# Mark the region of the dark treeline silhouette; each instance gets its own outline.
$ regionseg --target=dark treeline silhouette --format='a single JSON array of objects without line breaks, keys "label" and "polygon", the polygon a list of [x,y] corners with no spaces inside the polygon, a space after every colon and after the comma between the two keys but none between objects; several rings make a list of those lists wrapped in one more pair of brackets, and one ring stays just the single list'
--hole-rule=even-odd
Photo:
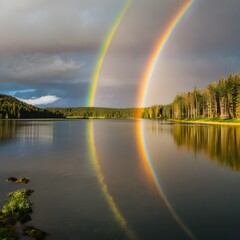
[{"label": "dark treeline silhouette", "polygon": [[154,119],[164,118],[167,119],[178,119],[217,118],[225,119],[234,118],[240,118],[240,74],[236,75],[237,76],[231,75],[227,78],[223,78],[217,82],[210,83],[204,90],[199,90],[195,87],[192,92],[184,93],[179,93],[171,104],[167,105],[159,105],[143,108],[115,108],[89,107],[67,108],[56,108],[40,109],[22,102],[12,97],[4,95],[0,95],[0,118],[4,119],[13,118],[60,118],[64,117],[71,118],[110,118],[131,119],[135,118]]},{"label": "dark treeline silhouette", "polygon": [[126,119],[130,119],[134,118],[141,117],[141,113],[142,109],[134,108],[111,108],[91,107],[81,107],[77,108],[48,108],[47,110],[54,113],[59,113],[63,114],[64,117],[81,118],[111,118]]},{"label": "dark treeline silhouette", "polygon": [[98,118],[129,119],[135,119],[139,118],[152,119],[156,119],[160,117],[159,113],[163,106],[159,105],[155,105],[157,106],[153,106],[144,108],[112,108],[90,107],[68,108],[48,108],[47,110],[54,113],[60,113],[64,115],[64,117],[71,118],[87,118],[85,119],[92,118]]},{"label": "dark treeline silhouette", "polygon": [[[144,114],[144,109],[138,108],[112,108],[90,107],[68,108],[52,108],[44,109],[35,107],[31,105],[25,103],[13,97],[1,94],[0,95],[0,119],[13,119],[36,118],[94,118],[113,118],[126,119],[141,118]],[[148,116],[152,118],[152,115]]]},{"label": "dark treeline silhouette", "polygon": [[55,113],[47,111],[46,109],[41,109],[25,103],[13,97],[1,94],[0,95],[0,119],[7,119],[28,118],[58,118],[63,117],[63,115],[59,113],[55,112]]},{"label": "dark treeline silhouette", "polygon": [[170,119],[182,119],[186,118],[193,119],[201,117],[204,118],[219,118],[223,119],[232,118],[240,118],[240,74],[236,75],[237,76],[231,75],[227,78],[223,78],[217,82],[212,83],[202,90],[197,90],[196,86],[192,92],[184,93],[179,93],[171,104],[165,106],[160,109],[159,116]]}]

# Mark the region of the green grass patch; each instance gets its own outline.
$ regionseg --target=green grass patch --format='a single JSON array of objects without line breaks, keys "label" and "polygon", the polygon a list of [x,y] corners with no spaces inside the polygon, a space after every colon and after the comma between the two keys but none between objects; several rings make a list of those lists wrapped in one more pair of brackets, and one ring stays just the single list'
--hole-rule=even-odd
[{"label": "green grass patch", "polygon": [[31,212],[31,208],[32,204],[30,201],[29,197],[33,192],[33,190],[27,189],[20,189],[14,192],[10,192],[8,195],[9,200],[8,203],[3,206],[2,211],[3,214],[8,215],[16,213],[20,216],[23,214]]},{"label": "green grass patch", "polygon": [[169,120],[174,122],[191,123],[199,123],[216,124],[233,125],[240,125],[240,119],[235,118],[231,118],[223,119],[215,117],[216,118],[205,118],[200,117],[196,118],[192,118],[176,119],[169,119]]}]

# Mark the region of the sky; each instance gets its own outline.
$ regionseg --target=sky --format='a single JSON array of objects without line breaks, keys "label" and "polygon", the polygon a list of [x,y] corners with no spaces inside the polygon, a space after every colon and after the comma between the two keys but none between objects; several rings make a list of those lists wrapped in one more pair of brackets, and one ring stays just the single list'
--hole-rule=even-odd
[{"label": "sky", "polygon": [[[120,10],[125,4],[126,0],[27,0],[9,1],[0,0],[0,30],[1,34],[0,47],[0,93],[8,94],[40,107],[70,107],[87,106],[88,94],[93,72],[97,62],[100,49],[106,37]],[[171,35],[158,59],[156,67],[146,92],[145,106],[170,103],[178,92],[191,91],[194,87],[203,88],[213,81],[218,81],[221,77],[240,72],[240,13],[240,0],[195,0],[180,20]],[[94,106],[115,107],[135,107],[138,96],[144,70],[151,56],[154,46],[180,8],[187,0],[134,0],[116,32],[107,53],[100,73],[96,91]]]}]

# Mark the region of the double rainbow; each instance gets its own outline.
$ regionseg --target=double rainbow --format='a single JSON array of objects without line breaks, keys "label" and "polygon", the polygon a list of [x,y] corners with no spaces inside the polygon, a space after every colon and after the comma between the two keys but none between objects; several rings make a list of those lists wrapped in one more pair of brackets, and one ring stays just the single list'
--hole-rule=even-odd
[{"label": "double rainbow", "polygon": [[[137,103],[137,107],[143,107],[145,103],[148,87],[152,78],[159,58],[164,48],[176,27],[181,19],[192,4],[194,0],[186,0],[172,20],[164,32],[160,37],[154,46],[152,54],[143,75],[140,85]],[[176,213],[163,191],[159,180],[155,172],[154,167],[145,141],[143,121],[138,121],[136,133],[138,147],[141,158],[144,165],[144,169],[150,176],[159,194],[172,217],[187,235],[192,239],[196,239],[192,232]],[[128,0],[122,8],[105,41],[101,48],[96,66],[92,78],[92,82],[89,91],[88,100],[87,102],[90,107],[94,105],[94,101],[97,85],[104,60],[115,34],[128,10],[133,0]],[[108,191],[107,186],[104,181],[104,178],[101,172],[99,164],[97,160],[92,125],[91,123],[88,129],[91,158],[99,180],[103,193],[116,219],[125,230],[129,238],[134,238],[134,235],[127,225],[126,221],[123,217],[118,209],[116,204]]]}]

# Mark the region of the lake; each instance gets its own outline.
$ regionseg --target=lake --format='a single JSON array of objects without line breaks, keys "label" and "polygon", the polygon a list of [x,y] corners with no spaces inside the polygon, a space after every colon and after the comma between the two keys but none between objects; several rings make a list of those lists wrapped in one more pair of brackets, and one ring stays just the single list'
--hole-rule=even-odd
[{"label": "lake", "polygon": [[31,121],[0,121],[0,203],[1,207],[6,201],[5,195],[9,192],[26,186],[4,182],[9,177],[29,177],[31,181],[27,186],[35,191],[31,198],[34,204],[31,224],[49,233],[49,239],[63,240],[96,239],[196,239],[240,239],[240,127],[181,124],[173,124],[168,122],[141,120],[99,120]]}]

